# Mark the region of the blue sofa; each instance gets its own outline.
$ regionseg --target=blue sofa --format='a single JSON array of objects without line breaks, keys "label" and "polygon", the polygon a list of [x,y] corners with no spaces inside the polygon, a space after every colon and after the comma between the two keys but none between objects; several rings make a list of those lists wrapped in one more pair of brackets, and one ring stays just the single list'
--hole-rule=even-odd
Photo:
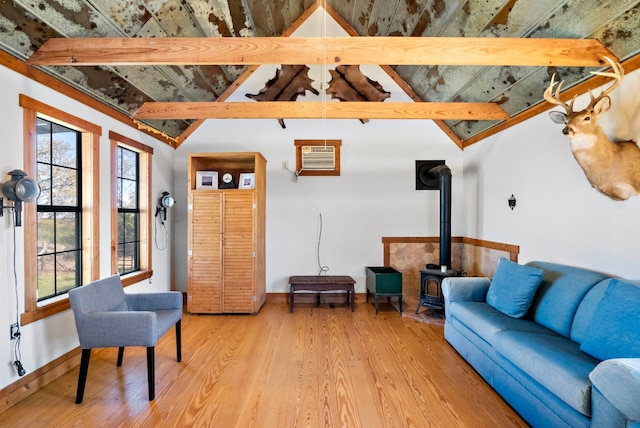
[{"label": "blue sofa", "polygon": [[[494,278],[462,277],[446,278],[442,284],[446,317],[444,329],[445,338],[462,356],[528,423],[535,427],[613,427],[640,428],[640,283],[620,280],[589,270],[547,262],[531,262],[525,265],[519,265],[500,259]],[[496,292],[508,294],[503,284],[517,284],[528,279],[519,270],[539,276],[528,303],[524,303],[524,314],[511,314],[495,301]],[[498,275],[506,264],[515,265],[515,271]]]}]

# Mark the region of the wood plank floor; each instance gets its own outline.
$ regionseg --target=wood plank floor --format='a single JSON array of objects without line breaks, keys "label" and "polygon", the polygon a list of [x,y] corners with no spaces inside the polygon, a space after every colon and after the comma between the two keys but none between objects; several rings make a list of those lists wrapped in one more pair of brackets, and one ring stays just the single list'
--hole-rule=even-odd
[{"label": "wood plank floor", "polygon": [[122,368],[115,367],[117,349],[105,349],[94,353],[90,364],[84,403],[74,404],[78,368],[71,371],[0,415],[0,426],[23,427],[181,426],[236,427],[521,427],[527,426],[444,340],[442,326],[402,319],[397,312],[382,309],[376,316],[371,304],[358,304],[354,313],[340,305],[334,308],[301,304],[290,315],[287,304],[267,303],[257,315],[185,315],[183,319],[183,362],[175,362],[175,342],[172,330],[156,346],[156,400],[148,402],[145,353],[143,348],[127,348]]}]

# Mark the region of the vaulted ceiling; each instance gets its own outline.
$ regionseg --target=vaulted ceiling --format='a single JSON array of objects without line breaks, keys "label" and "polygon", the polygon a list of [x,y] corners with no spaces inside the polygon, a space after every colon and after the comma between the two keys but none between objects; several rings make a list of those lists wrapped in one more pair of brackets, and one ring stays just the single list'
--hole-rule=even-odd
[{"label": "vaulted ceiling", "polygon": [[[529,38],[597,39],[621,61],[625,61],[626,71],[637,67],[640,50],[640,0],[286,0],[9,0],[0,2],[0,49],[25,62],[50,38],[272,37],[285,35],[308,9],[319,4],[333,11],[356,36]],[[589,73],[599,68],[573,67],[442,65],[390,65],[417,100],[433,102],[491,102],[499,105],[510,115],[508,120],[445,120],[439,124],[462,147],[527,117],[542,107],[542,92],[555,72],[565,81],[564,88],[577,87],[591,77]],[[247,69],[248,65],[146,65],[38,66],[45,73],[79,90],[121,114],[131,117],[146,102],[192,102],[215,101],[224,96]],[[161,133],[173,144],[186,136],[198,121],[186,119],[144,119],[144,126]]]}]

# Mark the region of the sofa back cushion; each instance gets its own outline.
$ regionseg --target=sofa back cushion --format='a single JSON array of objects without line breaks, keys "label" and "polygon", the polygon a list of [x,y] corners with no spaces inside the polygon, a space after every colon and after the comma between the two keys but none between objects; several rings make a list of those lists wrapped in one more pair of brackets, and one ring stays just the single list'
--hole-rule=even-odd
[{"label": "sofa back cushion", "polygon": [[569,338],[575,314],[582,300],[592,287],[608,277],[604,274],[581,268],[546,262],[527,262],[527,266],[537,267],[544,271],[543,278],[530,309],[529,315],[538,323],[561,335]]},{"label": "sofa back cushion", "polygon": [[582,344],[586,338],[591,335],[590,324],[597,307],[604,294],[613,278],[609,278],[597,284],[585,295],[576,312],[571,330],[570,337],[571,340],[577,343]]},{"label": "sofa back cushion", "polygon": [[589,334],[581,344],[580,349],[590,355],[601,360],[617,358],[640,358],[640,287],[636,284],[619,280],[611,280],[608,285],[596,308],[588,328]]}]

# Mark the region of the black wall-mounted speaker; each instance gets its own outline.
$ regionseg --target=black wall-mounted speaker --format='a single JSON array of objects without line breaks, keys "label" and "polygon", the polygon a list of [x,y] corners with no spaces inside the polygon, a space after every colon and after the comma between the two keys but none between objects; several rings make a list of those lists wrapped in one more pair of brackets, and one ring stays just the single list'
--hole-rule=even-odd
[{"label": "black wall-mounted speaker", "polygon": [[416,160],[415,176],[416,178],[416,190],[439,190],[439,175],[428,172],[433,168],[440,165],[445,165],[445,160]]}]

